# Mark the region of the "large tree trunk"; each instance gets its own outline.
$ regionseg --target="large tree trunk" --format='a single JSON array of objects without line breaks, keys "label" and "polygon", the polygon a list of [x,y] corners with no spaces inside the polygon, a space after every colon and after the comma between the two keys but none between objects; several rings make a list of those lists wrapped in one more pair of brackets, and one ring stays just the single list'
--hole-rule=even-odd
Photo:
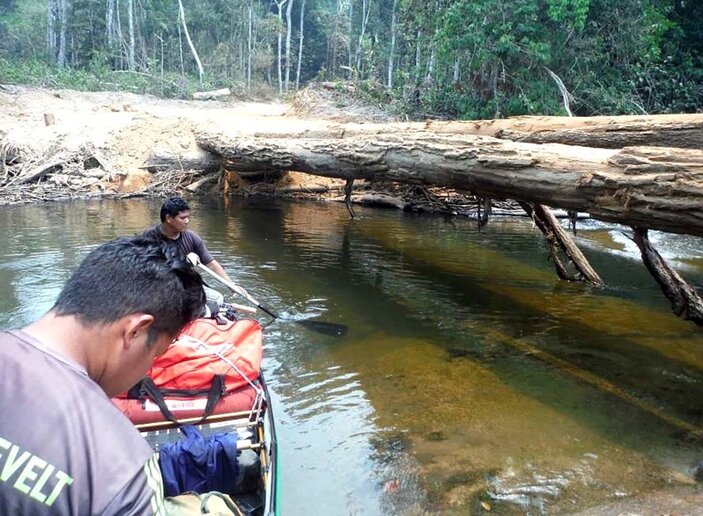
[{"label": "large tree trunk", "polygon": [[117,38],[115,26],[115,17],[116,11],[115,0],[106,0],[106,31],[107,47],[111,54],[113,53],[117,45]]},{"label": "large tree trunk", "polygon": [[362,0],[361,15],[362,13],[361,22],[361,26],[355,56],[355,61],[356,71],[360,78],[363,77],[361,73],[362,47],[371,8],[371,4],[370,0]]},{"label": "large tree trunk", "polygon": [[248,7],[248,22],[247,45],[247,52],[246,75],[247,92],[251,90],[251,77],[252,63],[253,41],[252,42],[253,34],[253,0],[250,0]]},{"label": "large tree trunk", "polygon": [[282,12],[283,8],[287,1],[288,0],[276,0],[275,2],[278,9],[278,18],[277,41],[277,71],[278,75],[279,95],[283,95],[282,61],[282,27],[283,23]]},{"label": "large tree trunk", "polygon": [[189,33],[185,19],[185,13],[183,5],[182,0],[178,0],[179,14],[180,21],[182,25],[183,31],[195,61],[198,68],[199,76],[199,81],[202,85],[204,71],[198,54],[193,43]]},{"label": "large tree trunk", "polygon": [[296,81],[296,91],[299,89],[301,72],[301,68],[303,52],[304,38],[304,24],[305,10],[306,0],[302,0],[300,12],[299,42],[298,56],[297,60]]},{"label": "large tree trunk", "polygon": [[225,135],[200,131],[196,137],[198,144],[207,150],[234,160],[235,166],[300,171],[328,177],[372,179],[436,185],[465,190],[493,198],[512,198],[587,213],[598,219],[665,231],[703,236],[703,151],[670,148],[632,147],[619,150],[598,149],[550,144],[539,145],[511,142],[488,137],[465,135],[408,134],[363,136],[340,139],[312,139],[230,138]]},{"label": "large tree trunk", "polygon": [[393,85],[393,73],[395,53],[396,42],[397,22],[397,14],[396,10],[397,6],[397,0],[393,0],[392,14],[391,19],[391,40],[389,53],[387,82],[386,85],[387,89],[391,90]]},{"label": "large tree trunk", "polygon": [[290,75],[291,61],[291,48],[292,26],[292,9],[294,0],[288,0],[286,11],[286,42],[285,57],[286,61],[285,68],[285,90],[287,94],[289,91]]},{"label": "large tree trunk", "polygon": [[57,63],[60,68],[66,68],[68,65],[68,56],[67,52],[68,46],[68,22],[70,10],[70,0],[59,0],[59,22],[60,26],[58,44]]},{"label": "large tree trunk", "polygon": [[58,54],[58,42],[59,38],[58,34],[59,26],[59,7],[58,0],[48,0],[47,5],[47,50],[49,57],[49,61],[52,63],[56,63]]},{"label": "large tree trunk", "polygon": [[128,69],[132,71],[136,70],[135,51],[135,35],[134,12],[133,0],[128,0],[128,21],[129,37],[128,60]]},{"label": "large tree trunk", "polygon": [[603,148],[618,148],[643,145],[703,149],[703,114],[678,114],[674,115],[575,117],[526,116],[495,120],[459,121],[400,122],[381,124],[338,124],[331,122],[310,121],[304,124],[296,124],[288,132],[277,126],[266,130],[241,128],[240,133],[254,136],[287,138],[304,137],[315,137],[340,138],[369,135],[421,133],[428,132],[451,135],[480,135],[528,143],[556,143]]},{"label": "large tree trunk", "polygon": [[434,131],[464,133],[467,127],[473,125],[474,129],[469,129],[469,134],[482,134],[510,140],[531,143],[555,143],[604,148],[619,148],[636,145],[690,148],[699,149],[703,147],[703,114],[677,114],[675,115],[575,117],[533,117],[529,116],[504,119],[462,123],[452,122],[435,122],[430,124]]}]

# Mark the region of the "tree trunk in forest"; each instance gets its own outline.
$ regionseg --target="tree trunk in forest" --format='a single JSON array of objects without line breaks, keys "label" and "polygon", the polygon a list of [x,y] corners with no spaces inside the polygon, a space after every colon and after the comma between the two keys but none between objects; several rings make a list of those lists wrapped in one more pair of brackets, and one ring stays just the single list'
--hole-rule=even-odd
[{"label": "tree trunk in forest", "polygon": [[252,62],[253,40],[252,42],[253,34],[253,0],[250,0],[248,7],[248,25],[247,48],[247,56],[246,75],[247,91],[251,91],[251,76]]},{"label": "tree trunk in forest", "polygon": [[203,81],[203,68],[197,52],[191,39],[186,23],[185,18],[185,14],[182,2],[182,0],[178,0],[179,10],[179,16],[185,36],[189,46],[197,65],[199,73],[199,79],[201,85]]},{"label": "tree trunk in forest", "polygon": [[427,68],[426,73],[423,84],[426,88],[427,87],[432,84],[434,75],[436,45],[434,38],[430,45],[430,56],[428,60]]},{"label": "tree trunk in forest", "polygon": [[291,61],[291,47],[292,25],[292,8],[295,0],[288,0],[286,11],[286,63],[285,86],[285,90],[287,94],[289,91],[290,73]]},{"label": "tree trunk in forest", "polygon": [[59,11],[58,0],[48,0],[47,7],[47,49],[49,57],[49,61],[52,63],[56,63],[57,59],[58,41],[58,25]]},{"label": "tree trunk in forest", "polygon": [[353,14],[354,0],[348,0],[349,11],[348,20],[348,30],[346,40],[347,50],[348,56],[347,65],[348,79],[352,80],[354,79],[353,72],[353,56],[352,51],[353,29]]},{"label": "tree trunk in forest", "polygon": [[282,31],[283,19],[282,14],[283,6],[286,4],[287,0],[275,1],[278,11],[278,21],[279,23],[277,31],[277,70],[278,76],[279,94],[283,94],[282,62]]},{"label": "tree trunk in forest", "polygon": [[357,72],[361,79],[361,58],[363,42],[370,13],[371,7],[371,0],[362,0],[362,15],[360,32],[356,51],[355,56],[355,63]]},{"label": "tree trunk in forest", "polygon": [[140,1],[140,5],[137,29],[139,54],[139,69],[143,71],[148,70],[147,43],[145,35],[146,33],[145,29],[146,25],[146,11],[143,4]]},{"label": "tree trunk in forest", "polygon": [[59,25],[60,23],[57,59],[57,63],[59,67],[63,68],[67,67],[68,61],[67,52],[68,22],[70,7],[70,0],[59,0]]},{"label": "tree trunk in forest", "polygon": [[299,88],[301,71],[301,66],[303,53],[304,33],[304,24],[305,8],[306,0],[302,0],[300,12],[299,42],[298,57],[297,61],[296,82],[296,92]]},{"label": "tree trunk in forest", "polygon": [[391,42],[390,46],[388,66],[387,89],[391,90],[393,83],[393,76],[394,62],[396,41],[397,23],[397,1],[399,0],[394,0],[393,2],[391,22]]},{"label": "tree trunk in forest", "polygon": [[422,30],[418,29],[416,37],[415,59],[414,80],[415,91],[418,92],[419,91],[421,70],[420,71],[421,56],[421,52]]},{"label": "tree trunk in forest", "polygon": [[121,29],[120,0],[115,0],[115,11],[116,31],[117,43],[119,50],[119,55],[118,59],[119,63],[119,69],[124,69],[124,54],[123,56],[124,39],[123,34]]},{"label": "tree trunk in forest", "polygon": [[113,53],[117,45],[117,40],[115,24],[115,13],[116,11],[115,0],[107,0],[106,5],[106,35],[107,47],[111,54]]},{"label": "tree trunk in forest", "polygon": [[135,55],[135,34],[134,15],[134,11],[133,0],[128,0],[128,20],[129,38],[128,61],[128,69],[132,71],[136,70]]},{"label": "tree trunk in forest", "polygon": [[371,179],[442,186],[468,191],[493,198],[512,198],[587,213],[598,219],[671,232],[703,236],[703,151],[646,147],[630,147],[618,151],[548,144],[540,145],[511,142],[482,136],[421,134],[379,135],[338,139],[304,139],[239,138],[199,131],[195,138],[201,147],[235,161],[235,166],[300,171],[328,177]]}]

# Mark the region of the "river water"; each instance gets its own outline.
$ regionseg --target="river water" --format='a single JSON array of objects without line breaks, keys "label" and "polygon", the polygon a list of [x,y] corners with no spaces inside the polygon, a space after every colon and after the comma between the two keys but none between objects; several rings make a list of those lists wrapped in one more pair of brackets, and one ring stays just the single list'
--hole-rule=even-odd
[{"label": "river water", "polygon": [[[204,198],[192,200],[192,225],[233,278],[269,307],[293,317],[313,317],[350,326],[348,334],[340,338],[314,333],[294,323],[278,321],[266,326],[265,371],[272,390],[279,438],[282,515],[325,514],[566,514],[631,496],[675,489],[693,489],[693,467],[703,459],[703,340],[700,328],[676,318],[621,228],[592,221],[581,222],[577,241],[608,285],[602,290],[558,281],[540,234],[526,218],[496,219],[480,231],[473,221],[359,208],[360,218],[351,221],[343,205]],[[159,200],[139,199],[119,201],[84,201],[2,207],[0,219],[0,328],[20,327],[47,311],[72,269],[91,248],[113,237],[137,233],[158,220]],[[693,285],[703,286],[703,241],[693,238],[653,233],[652,241]]]}]

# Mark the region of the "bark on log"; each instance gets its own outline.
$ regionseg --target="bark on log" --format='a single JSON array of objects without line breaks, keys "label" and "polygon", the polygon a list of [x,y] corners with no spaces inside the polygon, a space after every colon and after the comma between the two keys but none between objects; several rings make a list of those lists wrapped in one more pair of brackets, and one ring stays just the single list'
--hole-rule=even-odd
[{"label": "bark on log", "polygon": [[193,170],[205,173],[219,169],[222,163],[221,157],[216,154],[207,152],[199,148],[195,150],[191,150],[187,152],[177,153],[171,150],[159,148],[154,148],[151,152],[144,167],[151,172],[156,172],[166,170]]},{"label": "bark on log", "polygon": [[687,284],[665,261],[649,241],[646,229],[635,227],[633,240],[640,250],[644,264],[660,286],[661,290],[670,301],[675,314],[685,320],[689,320],[699,325],[703,325],[703,300],[692,287]]},{"label": "bark on log", "polygon": [[475,134],[528,143],[553,143],[602,148],[620,148],[628,146],[656,146],[700,149],[703,145],[703,115],[697,114],[678,115],[627,116],[601,117],[518,117],[506,119],[469,122],[430,122],[427,127],[433,131],[460,134]]},{"label": "bark on log", "polygon": [[678,114],[673,115],[578,117],[527,116],[493,120],[461,121],[435,121],[404,123],[399,122],[383,124],[337,124],[329,122],[309,121],[303,124],[297,123],[286,126],[241,128],[238,134],[256,137],[279,138],[345,138],[359,136],[404,134],[426,132],[441,134],[489,136],[501,139],[531,143],[555,143],[602,148],[619,148],[629,146],[658,146],[703,149],[703,114]]},{"label": "bark on log", "polygon": [[235,168],[274,168],[348,179],[358,178],[435,185],[470,191],[478,195],[499,199],[512,198],[590,214],[597,219],[677,233],[703,236],[703,151],[648,147],[633,147],[620,150],[597,149],[550,144],[540,145],[512,142],[486,137],[467,135],[461,137],[422,133],[418,135],[382,135],[347,138],[339,140],[230,138],[226,135],[201,132],[195,138],[201,147],[231,160]]}]

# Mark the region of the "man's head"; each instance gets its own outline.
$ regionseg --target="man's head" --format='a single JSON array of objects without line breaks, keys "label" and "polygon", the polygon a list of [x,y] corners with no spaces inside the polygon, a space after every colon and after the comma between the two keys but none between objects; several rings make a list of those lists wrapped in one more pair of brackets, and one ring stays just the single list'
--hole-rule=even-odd
[{"label": "man's head", "polygon": [[197,317],[205,301],[202,279],[177,248],[162,241],[144,237],[118,238],[103,244],[88,254],[63,287],[51,312],[56,317],[72,317],[88,330],[98,328],[106,342],[96,342],[88,352],[98,357],[92,362],[104,365],[100,378],[94,378],[110,396],[128,389],[146,373],[154,357],[163,352],[174,337],[185,324]]},{"label": "man's head", "polygon": [[167,199],[163,204],[160,211],[160,221],[174,231],[180,233],[186,230],[189,222],[190,209],[188,204],[183,198],[176,196]]}]

